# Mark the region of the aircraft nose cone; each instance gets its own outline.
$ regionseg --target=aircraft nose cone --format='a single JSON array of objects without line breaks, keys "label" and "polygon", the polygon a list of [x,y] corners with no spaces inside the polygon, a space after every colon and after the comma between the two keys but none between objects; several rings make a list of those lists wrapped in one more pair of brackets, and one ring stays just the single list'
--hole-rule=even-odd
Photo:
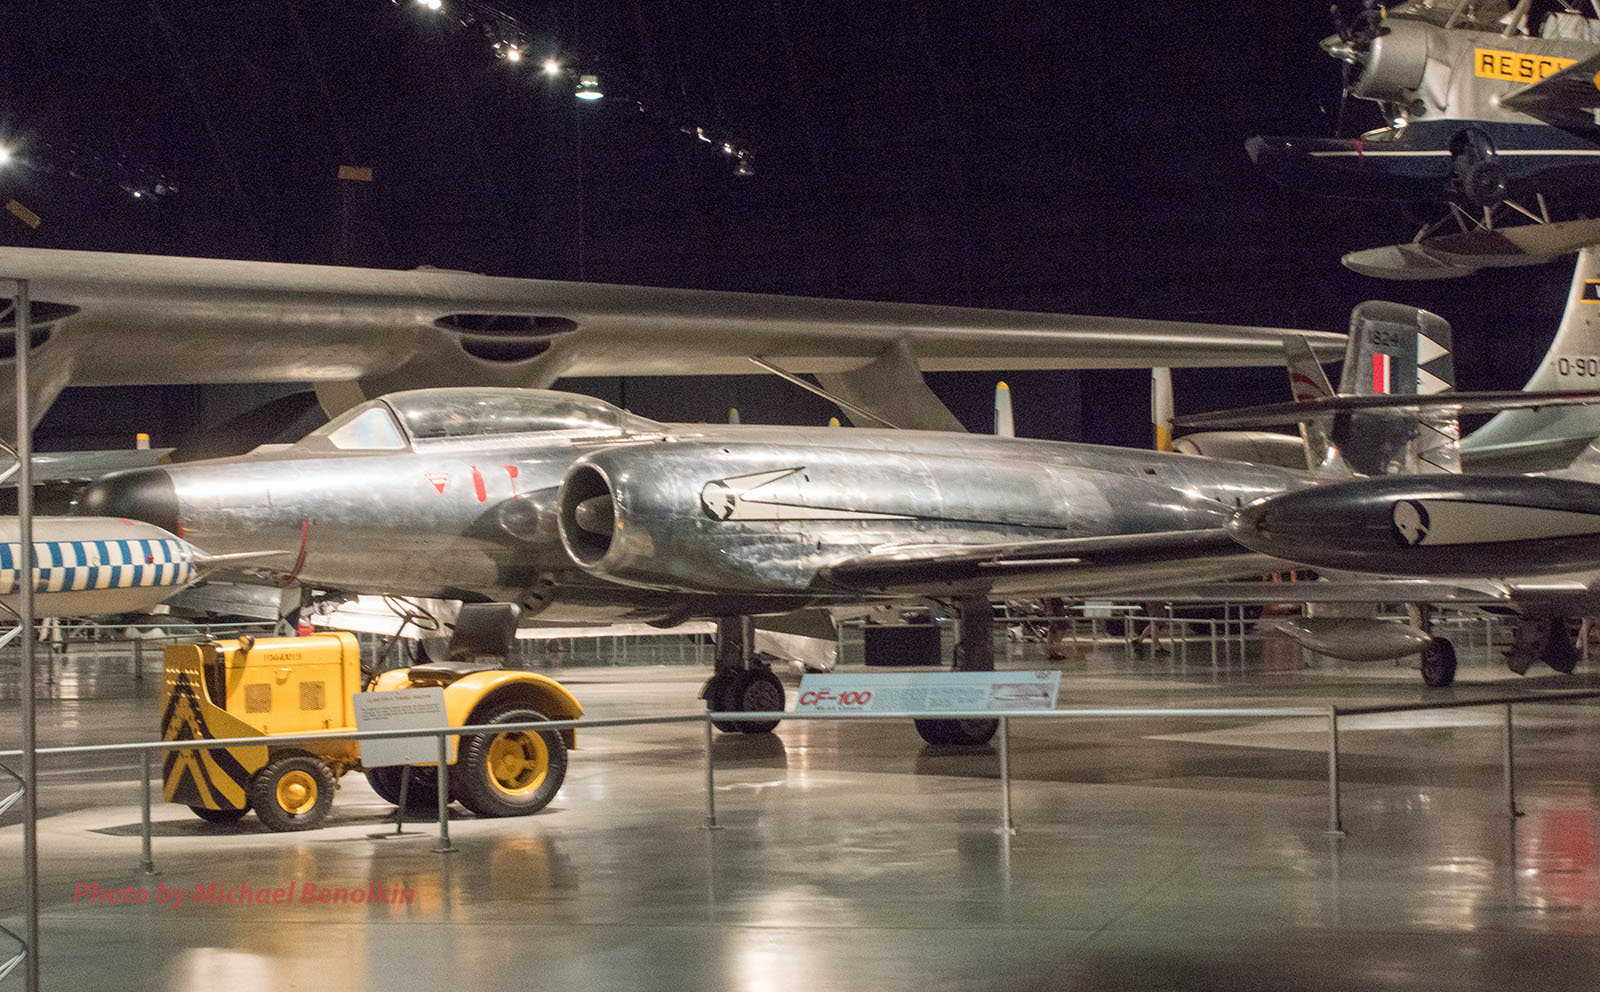
[{"label": "aircraft nose cone", "polygon": [[180,535],[179,503],[174,483],[169,473],[161,469],[141,469],[108,475],[89,486],[79,500],[78,515],[122,517],[143,521],[162,528],[175,535]]}]

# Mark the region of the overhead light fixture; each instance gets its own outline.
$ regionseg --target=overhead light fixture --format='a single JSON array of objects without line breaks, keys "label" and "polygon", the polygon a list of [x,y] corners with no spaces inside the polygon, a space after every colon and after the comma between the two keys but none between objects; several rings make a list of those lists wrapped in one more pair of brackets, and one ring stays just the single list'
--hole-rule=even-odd
[{"label": "overhead light fixture", "polygon": [[747,152],[741,151],[737,156],[735,175],[742,177],[749,177],[756,175],[752,157]]},{"label": "overhead light fixture", "polygon": [[443,0],[416,0],[419,5],[433,11],[441,11],[443,4]]},{"label": "overhead light fixture", "polygon": [[580,76],[574,95],[579,99],[593,101],[601,99],[604,95],[596,75],[586,74]]},{"label": "overhead light fixture", "polygon": [[555,58],[546,58],[542,65],[542,70],[545,75],[552,77],[558,76],[562,70],[560,63]]},{"label": "overhead light fixture", "polygon": [[713,139],[707,135],[703,127],[697,127],[693,130],[697,139],[704,142],[711,143]]},{"label": "overhead light fixture", "polygon": [[0,145],[0,166],[3,166],[9,163],[12,159],[12,154],[10,150],[3,145]]}]

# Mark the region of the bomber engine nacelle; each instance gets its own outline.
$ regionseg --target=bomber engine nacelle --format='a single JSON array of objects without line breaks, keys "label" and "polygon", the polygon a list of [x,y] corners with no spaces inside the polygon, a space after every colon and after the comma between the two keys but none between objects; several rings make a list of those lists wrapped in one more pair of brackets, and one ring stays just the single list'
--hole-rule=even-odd
[{"label": "bomber engine nacelle", "polygon": [[1530,576],[1591,568],[1600,562],[1600,486],[1576,480],[1544,477],[1439,475],[1363,479],[1296,491],[1260,500],[1241,509],[1227,527],[1237,541],[1251,550],[1316,567],[1406,576]]}]

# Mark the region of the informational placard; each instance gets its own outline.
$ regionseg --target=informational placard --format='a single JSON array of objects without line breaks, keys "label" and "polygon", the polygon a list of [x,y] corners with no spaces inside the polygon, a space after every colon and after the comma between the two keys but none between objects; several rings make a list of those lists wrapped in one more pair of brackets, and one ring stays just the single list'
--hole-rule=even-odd
[{"label": "informational placard", "polygon": [[992,712],[1027,710],[1049,710],[1055,708],[1061,673],[1057,671],[1015,671],[1007,672],[970,672],[827,674],[803,676],[795,712],[832,713],[901,713],[924,714]]},{"label": "informational placard", "polygon": [[[442,686],[380,692],[354,693],[353,702],[358,732],[438,728],[448,725]],[[437,763],[437,740],[433,735],[408,738],[391,738],[359,741],[361,764],[368,768],[396,765]],[[449,754],[453,755],[455,739],[451,737]]]}]

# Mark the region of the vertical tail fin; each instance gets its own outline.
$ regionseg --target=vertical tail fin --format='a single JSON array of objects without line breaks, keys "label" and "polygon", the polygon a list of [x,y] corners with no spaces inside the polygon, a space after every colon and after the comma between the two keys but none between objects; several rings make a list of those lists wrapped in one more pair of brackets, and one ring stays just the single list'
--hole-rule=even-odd
[{"label": "vertical tail fin", "polygon": [[[1323,368],[1304,337],[1291,336],[1285,339],[1284,348],[1292,398],[1297,402],[1330,397],[1335,394]],[[1327,417],[1301,422],[1300,431],[1305,452],[1307,468],[1333,475],[1349,475],[1349,470],[1340,463],[1330,432],[1332,417]]]},{"label": "vertical tail fin", "polygon": [[[1577,406],[1501,412],[1462,442],[1462,450],[1476,471],[1528,472],[1559,468],[1583,453],[1590,441],[1600,435],[1600,407]],[[1555,337],[1541,363],[1524,388],[1534,392],[1595,388],[1600,370],[1600,248],[1590,247],[1579,252],[1563,318]]]},{"label": "vertical tail fin", "polygon": [[[1341,375],[1340,393],[1351,395],[1431,395],[1455,388],[1450,324],[1444,319],[1420,309],[1382,301],[1366,301],[1352,310],[1347,357]],[[1459,425],[1455,413],[1434,411],[1418,416],[1372,413],[1335,415],[1331,433],[1333,444],[1355,471],[1368,475],[1407,473],[1460,473]]]}]

